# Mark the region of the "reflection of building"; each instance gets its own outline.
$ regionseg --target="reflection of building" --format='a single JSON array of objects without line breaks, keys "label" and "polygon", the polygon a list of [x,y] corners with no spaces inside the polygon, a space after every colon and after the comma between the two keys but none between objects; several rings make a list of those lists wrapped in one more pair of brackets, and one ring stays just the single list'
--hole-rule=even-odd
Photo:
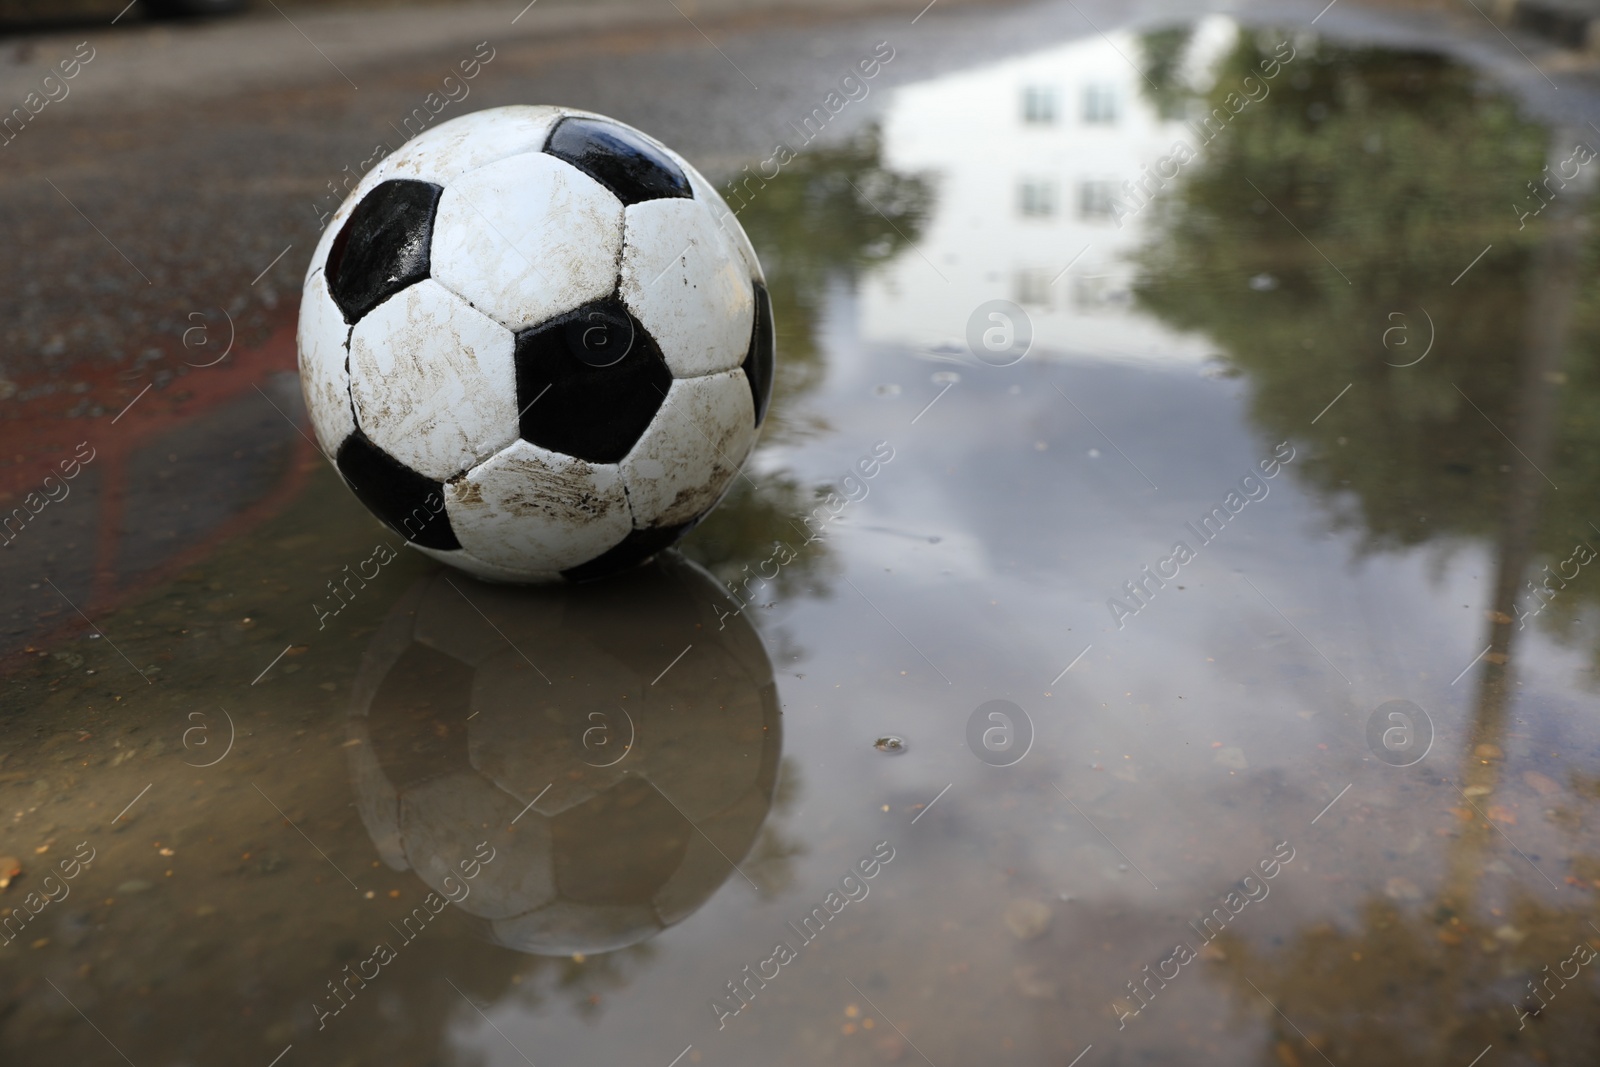
[{"label": "reflection of building", "polygon": [[[895,170],[932,172],[938,183],[938,201],[917,253],[904,254],[865,282],[860,330],[868,340],[919,347],[962,342],[971,310],[988,299],[1007,298],[1024,307],[1033,321],[1035,353],[1116,353],[1198,360],[1208,348],[1130,310],[1129,290],[1135,272],[1128,258],[1144,239],[1150,216],[1136,210],[1124,185],[1169,152],[1176,140],[1194,141],[1181,122],[1162,118],[1154,104],[1142,97],[1138,38],[1119,33],[1107,42],[1094,38],[897,91],[884,116],[884,163]],[[1204,54],[1234,32],[1232,24],[1217,20],[1201,27],[1191,54]]]}]

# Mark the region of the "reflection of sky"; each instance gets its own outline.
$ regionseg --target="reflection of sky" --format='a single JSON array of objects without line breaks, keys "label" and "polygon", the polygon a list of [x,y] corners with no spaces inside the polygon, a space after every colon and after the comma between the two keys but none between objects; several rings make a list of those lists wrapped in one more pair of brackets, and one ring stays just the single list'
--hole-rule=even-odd
[{"label": "reflection of sky", "polygon": [[[1163,117],[1140,93],[1143,81],[1124,56],[1138,56],[1138,38],[1119,32],[1108,40],[1087,39],[898,90],[883,120],[885,162],[896,170],[933,175],[941,195],[917,254],[904,256],[862,286],[861,333],[873,341],[919,345],[960,344],[969,311],[987,299],[1006,298],[1027,309],[1040,353],[1115,354],[1193,361],[1208,353],[1205,345],[1131,312],[1129,290],[1133,272],[1125,257],[1144,240],[1150,220],[1144,211],[1123,216],[1135,203],[1122,186],[1168,153],[1176,140],[1195,141],[1181,122]],[[1233,35],[1232,22],[1209,18],[1198,30],[1187,63],[1194,77],[1203,77],[1209,56]]]},{"label": "reflection of sky", "polygon": [[[1131,172],[1168,138],[1133,93],[1133,75],[1108,45],[1093,40],[900,91],[884,121],[893,165],[941,168],[940,202],[925,239],[852,292],[831,293],[818,332],[829,353],[828,379],[808,402],[832,431],[778,456],[808,482],[834,479],[881,438],[897,453],[829,534],[844,578],[757,615],[770,649],[800,648],[797,660],[775,663],[785,714],[785,751],[802,785],[798,804],[777,824],[808,847],[791,888],[767,902],[734,877],[704,909],[652,942],[657,955],[630,986],[609,994],[599,1028],[550,1009],[533,1018],[495,1012],[496,1023],[541,1062],[622,1062],[641,1047],[662,1048],[661,1063],[692,1042],[709,1063],[809,1063],[871,1058],[840,1035],[855,981],[938,1063],[987,1061],[1009,1046],[1016,1062],[1066,1062],[1088,1043],[1170,1063],[1202,1031],[1222,1062],[1245,1062],[1266,1034],[1240,1019],[1213,978],[1186,976],[1120,1036],[1106,1007],[1128,979],[1194,934],[1184,928],[1281,839],[1298,850],[1268,899],[1239,916],[1237,933],[1259,947],[1319,921],[1345,921],[1398,873],[1429,890],[1442,876],[1453,792],[1439,780],[1462,767],[1479,667],[1452,683],[1482,647],[1493,560],[1483,547],[1430,545],[1358,560],[1358,534],[1330,532],[1327,505],[1304,494],[1296,477],[1305,451],[1208,546],[1198,546],[1183,525],[1211,509],[1273,447],[1247,421],[1248,382],[1207,375],[1198,358],[1207,349],[1118,304],[1089,310],[1063,299],[1034,316],[1043,347],[1167,356],[1161,361],[1057,363],[1032,357],[1009,369],[967,365],[944,396],[921,347],[961,335],[966,309],[1000,294],[1029,266],[1060,265],[1093,240],[1085,268],[1128,284],[1117,258],[1149,234],[1138,227],[1095,229],[1066,213],[1048,225],[1016,218],[1015,176],[1050,164],[1061,179]],[[1519,693],[1503,744],[1513,762],[1561,777],[1552,750],[1593,746],[1593,728],[1556,713],[1582,698],[1582,658],[1530,630],[1519,636]],[[853,905],[720,1034],[708,1002],[747,964],[754,965],[876,840],[899,850],[864,905]],[[1439,735],[1424,772],[1390,769],[1370,757],[1362,737],[1369,711],[1388,699],[1413,699],[1431,714]],[[1123,123],[1111,129],[1034,131],[1016,121],[1020,89],[1050,75],[1063,87],[1062,115],[1076,116],[1078,89],[1101,78],[1118,93]],[[1029,757],[1011,769],[988,768],[965,750],[966,718],[980,702],[1011,698],[1030,713],[1038,736]],[[1537,816],[1541,801],[1509,780],[1495,799],[1525,811],[1514,837],[1558,881],[1574,842]],[[1105,601],[1184,538],[1199,556],[1117,631]],[[1485,898],[1546,889],[1517,854],[1495,843],[1483,857]],[[1001,921],[1006,906],[1021,898],[1048,901],[1054,914],[1048,939],[1020,942]],[[468,1015],[464,1040],[497,1064],[521,1062],[477,1018]],[[889,759],[870,746],[885,731],[905,737],[910,751]],[[1055,999],[1031,999],[1017,969],[1057,987]],[[950,790],[913,826],[912,817],[948,784]],[[1349,784],[1350,792],[1313,826],[1312,819]],[[949,153],[975,146],[970,167]]]},{"label": "reflection of sky", "polygon": [[[1116,1026],[1097,1014],[1133,973],[1191,935],[1182,927],[1282,839],[1299,855],[1235,928],[1257,945],[1318,920],[1342,919],[1398,870],[1422,886],[1441,872],[1431,829],[1451,799],[1368,757],[1361,737],[1369,710],[1388,698],[1417,700],[1437,723],[1435,777],[1458,768],[1475,674],[1448,684],[1479,650],[1489,562],[1479,549],[1460,550],[1440,571],[1426,549],[1353,564],[1351,538],[1325,533],[1318,509],[1285,472],[1120,633],[1103,604],[1271,448],[1246,427],[1240,386],[1182,368],[1158,371],[1090,364],[1065,373],[1042,363],[970,372],[915,425],[908,423],[938,391],[922,359],[839,345],[834,376],[815,401],[838,430],[804,454],[803,473],[822,481],[885,437],[897,454],[829,536],[846,569],[826,596],[782,603],[759,619],[774,651],[780,630],[805,651],[799,662],[776,664],[785,712],[785,751],[803,786],[798,807],[778,824],[808,846],[790,890],[765,903],[734,877],[705,908],[651,943],[659,954],[631,987],[608,995],[604,1026],[592,1029],[547,1011],[534,1024],[495,1018],[521,1044],[590,1063],[665,1040],[669,1057],[691,1042],[723,1062],[830,1062],[855,980],[939,1062],[982,1055],[994,1030],[1040,1050],[1063,1029],[1110,1043]],[[722,1033],[707,1004],[745,964],[755,964],[876,840],[900,850],[863,906],[854,905]],[[1019,702],[1038,730],[1033,752],[1014,769],[987,768],[965,750],[966,716],[996,696]],[[1224,1017],[1230,1010],[1216,985],[1191,977],[1174,986],[1144,1027],[1117,1038],[1134,1049],[1172,1049],[1177,1023]],[[1573,686],[1582,663],[1534,639],[1523,656],[1531,700]],[[1001,923],[1003,909],[1016,898],[1048,899],[1056,912],[1048,943],[1019,943]],[[1035,965],[1059,987],[1067,1023],[1016,992],[1015,969]],[[1050,386],[1062,386],[1161,488],[1154,492]],[[1152,891],[1051,787],[1059,786],[1156,884]],[[1551,861],[1563,851],[1535,826],[1516,830],[1519,844]],[[880,757],[870,742],[885,731],[907,738],[906,756]],[[517,1063],[486,1029],[473,1040],[500,1064]],[[1507,747],[1534,765],[1531,739],[1517,727]],[[1242,750],[1245,768],[1219,763],[1215,743]],[[912,805],[929,801],[948,783],[952,787],[914,827]],[[1316,827],[1309,821],[1349,783],[1354,787]],[[1491,888],[1539,881],[1522,866]],[[875,397],[867,380],[902,385],[898,397]],[[1094,647],[1057,686],[1050,680],[1088,644]],[[1227,1039],[1248,1050],[1260,1037],[1241,1026]],[[1242,570],[1292,626],[1237,576]]]}]

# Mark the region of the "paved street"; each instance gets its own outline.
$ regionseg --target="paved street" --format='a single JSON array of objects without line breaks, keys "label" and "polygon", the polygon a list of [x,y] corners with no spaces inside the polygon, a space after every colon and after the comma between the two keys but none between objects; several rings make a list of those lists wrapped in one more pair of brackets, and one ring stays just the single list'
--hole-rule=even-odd
[{"label": "paved street", "polygon": [[[1546,504],[1577,509],[1594,440],[1581,411],[1541,440],[1507,408],[1516,392],[1594,376],[1573,358],[1564,371],[1536,328],[1590,293],[1563,235],[1517,226],[1521,185],[1600,120],[1600,60],[1536,28],[1489,21],[1505,7],[1419,0],[579,0],[259,5],[245,16],[157,23],[87,0],[0,40],[0,514],[63,472],[71,490],[0,536],[0,851],[28,872],[0,901],[9,908],[81,836],[103,857],[71,903],[0,951],[0,1054],[7,1064],[194,1063],[1313,1063],[1350,1014],[1380,1020],[1353,1047],[1462,1067],[1482,1043],[1512,1045],[1501,987],[1567,952],[1593,866],[1594,736],[1578,608],[1518,647],[1538,667],[1510,681],[1506,602],[1482,589],[1500,568],[1519,577],[1535,522],[1506,502],[1536,479],[1523,445],[1562,483]],[[779,393],[760,449],[737,492],[696,532],[699,581],[730,581],[767,558],[874,441],[901,449],[871,499],[755,599],[730,641],[771,669],[750,686],[774,718],[781,691],[786,745],[768,833],[731,858],[706,850],[715,874],[682,926],[629,951],[518,956],[452,912],[362,1004],[367,1019],[323,1033],[308,1010],[344,965],[366,960],[380,920],[427,890],[371,815],[384,773],[421,781],[465,767],[471,730],[437,717],[439,665],[374,678],[396,629],[410,634],[430,565],[414,552],[324,632],[309,606],[384,533],[324,463],[305,431],[293,330],[319,225],[367,160],[479,108],[558,102],[615,116],[663,139],[720,184],[744,177],[881,44],[893,51],[865,97],[846,106],[745,217],[778,301]],[[715,716],[747,694],[703,641],[714,627],[688,623],[627,663],[560,642],[605,639],[628,605],[529,609],[505,690],[549,647],[567,657],[549,685],[646,695],[657,664],[692,710],[706,777],[757,761],[778,776],[776,727],[758,761]],[[1216,88],[1182,89],[1174,55],[1301,49],[1275,84],[1146,212],[1103,208]],[[1267,855],[1281,831],[1305,853],[1242,930],[1125,1036],[1105,1007],[1197,907]],[[712,996],[880,838],[903,848],[869,904],[847,912],[830,963],[807,962],[722,1033]],[[1291,438],[1302,451],[1222,543],[1109,624],[1105,599],[1171,560],[1171,537]],[[1436,710],[1440,752],[1426,777],[1387,777],[1361,734],[1371,708],[1408,693]],[[1035,308],[1040,354],[1007,368],[967,359],[961,331],[996,294]],[[1027,704],[1039,748],[1011,778],[971,745],[988,700]],[[1389,315],[1439,313],[1435,360],[1411,377],[1392,376]],[[1320,1012],[1307,1038],[1259,1003],[1263,961],[1281,943],[1311,946],[1273,962],[1295,1017]],[[539,716],[472,736],[474,768],[489,754],[540,752]],[[383,696],[414,731],[389,746],[358,720]],[[1542,1039],[1581,1053],[1594,1047],[1580,1001]],[[1362,938],[1330,932],[1362,913],[1404,933]],[[480,625],[457,605],[437,612],[439,632]],[[238,736],[231,762],[212,773],[223,721]],[[488,824],[447,805],[439,825]]]}]

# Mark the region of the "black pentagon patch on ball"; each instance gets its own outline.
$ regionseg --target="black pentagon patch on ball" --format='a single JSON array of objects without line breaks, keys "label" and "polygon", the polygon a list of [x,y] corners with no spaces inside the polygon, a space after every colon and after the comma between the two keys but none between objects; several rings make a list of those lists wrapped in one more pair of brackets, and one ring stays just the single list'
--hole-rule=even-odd
[{"label": "black pentagon patch on ball", "polygon": [[437,550],[453,550],[461,548],[445,511],[442,485],[412,470],[380,449],[358,429],[341,446],[336,457],[336,466],[360,501],[390,528],[416,545]]},{"label": "black pentagon patch on ball", "polygon": [[331,296],[347,322],[354,323],[393,294],[429,276],[431,244],[436,208],[443,191],[437,184],[409,180],[391,180],[377,184],[355,208],[330,247],[325,270]]},{"label": "black pentagon patch on ball", "polygon": [[636,132],[616,123],[588,118],[568,117],[560,121],[550,136],[544,151],[573,165],[608,188],[626,205],[659,198],[693,198],[692,189],[682,169],[667,155]]},{"label": "black pentagon patch on ball", "polygon": [[754,319],[750,347],[742,367],[752,392],[757,428],[763,423],[771,395],[775,370],[775,334],[771,298],[764,284],[754,282]]},{"label": "black pentagon patch on ball", "polygon": [[563,577],[569,581],[582,582],[608,577],[639,565],[677,542],[700,522],[702,516],[681,524],[632,530],[622,542],[594,559],[561,572]]},{"label": "black pentagon patch on ball", "polygon": [[521,438],[543,448],[600,464],[618,462],[631,450],[663,404],[673,378],[655,342],[618,299],[608,297],[516,334],[515,358]]}]

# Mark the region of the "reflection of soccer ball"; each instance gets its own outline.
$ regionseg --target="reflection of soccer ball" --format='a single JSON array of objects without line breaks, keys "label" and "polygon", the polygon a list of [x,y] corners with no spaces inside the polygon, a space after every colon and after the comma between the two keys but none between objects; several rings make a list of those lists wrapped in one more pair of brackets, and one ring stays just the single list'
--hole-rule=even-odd
[{"label": "reflection of soccer ball", "polygon": [[369,171],[328,224],[305,281],[299,332],[301,381],[317,439],[363,504],[421,551],[485,578],[522,582],[596,577],[631,566],[676,541],[714,506],[752,448],[770,396],[774,355],[771,309],[758,262],[742,229],[709,182],[673,152],[626,125],[568,108],[513,106],[477,112],[428,130]]},{"label": "reflection of soccer ball", "polygon": [[[351,765],[359,811],[382,859],[397,870],[411,869],[441,895],[471,889],[459,906],[486,921],[491,939],[522,951],[554,955],[608,951],[644,940],[695,911],[729,876],[753,843],[771,804],[781,744],[776,690],[765,650],[750,623],[736,616],[719,632],[714,607],[720,587],[702,571],[673,554],[612,584],[581,590],[515,590],[432,574],[406,592],[371,642],[353,690]],[[470,883],[462,879],[460,866],[484,840],[498,853]]]}]

